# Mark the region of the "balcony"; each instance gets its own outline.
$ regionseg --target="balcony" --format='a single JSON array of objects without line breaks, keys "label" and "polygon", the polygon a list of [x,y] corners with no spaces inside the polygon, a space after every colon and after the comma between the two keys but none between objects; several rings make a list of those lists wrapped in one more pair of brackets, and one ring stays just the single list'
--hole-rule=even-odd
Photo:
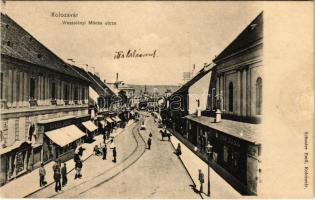
[{"label": "balcony", "polygon": [[29,106],[32,107],[38,106],[37,99],[29,99]]},{"label": "balcony", "polygon": [[57,105],[57,100],[55,99],[51,99],[51,105]]},{"label": "balcony", "polygon": [[8,108],[7,103],[8,102],[4,99],[1,99],[0,102],[0,108],[3,109],[7,109]]}]

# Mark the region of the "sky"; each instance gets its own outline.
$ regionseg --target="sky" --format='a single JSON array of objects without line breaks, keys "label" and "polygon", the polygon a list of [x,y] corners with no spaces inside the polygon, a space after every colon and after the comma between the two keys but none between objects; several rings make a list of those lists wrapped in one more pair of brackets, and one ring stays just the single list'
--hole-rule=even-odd
[{"label": "sky", "polygon": [[[196,70],[200,70],[205,63],[209,63],[228,45],[232,42],[235,38],[262,10],[258,2],[187,2],[170,2],[166,1],[158,2],[130,2],[126,1],[118,2],[72,2],[68,1],[48,2],[7,1],[4,12],[48,48],[65,61],[70,58],[74,60],[76,65],[81,66],[88,64],[90,70],[94,70],[99,73],[101,78],[112,83],[119,72],[119,79],[131,84],[164,85],[176,85],[183,82],[183,72],[191,71],[195,63]],[[115,52],[120,51],[125,52],[129,50],[135,50],[140,53],[151,53],[156,49],[156,57],[130,58],[114,59]],[[102,21],[103,25],[62,25],[62,20],[71,21]],[[52,17],[51,12],[60,13],[77,13],[78,17],[74,18],[66,17]],[[116,22],[116,25],[104,25],[104,21]]]}]

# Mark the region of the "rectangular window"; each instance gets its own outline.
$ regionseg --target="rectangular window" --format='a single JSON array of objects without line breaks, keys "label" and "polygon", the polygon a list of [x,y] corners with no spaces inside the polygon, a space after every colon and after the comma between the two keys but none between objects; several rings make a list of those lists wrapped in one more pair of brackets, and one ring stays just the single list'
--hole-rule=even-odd
[{"label": "rectangular window", "polygon": [[0,99],[3,99],[3,83],[4,85],[3,80],[3,73],[0,73]]},{"label": "rectangular window", "polygon": [[85,98],[85,88],[82,88],[81,92],[82,96],[81,94],[82,97],[82,100],[86,99]]},{"label": "rectangular window", "polygon": [[30,78],[30,82],[29,95],[30,100],[31,99],[35,99],[35,90],[36,86],[35,83],[36,85],[35,80],[34,78]]},{"label": "rectangular window", "polygon": [[54,100],[56,99],[56,85],[54,81],[51,86],[51,99]]},{"label": "rectangular window", "polygon": [[69,100],[69,86],[68,85],[64,85],[64,100]]},{"label": "rectangular window", "polygon": [[213,111],[215,108],[214,104],[215,106],[215,88],[212,88],[212,94],[211,107]]}]

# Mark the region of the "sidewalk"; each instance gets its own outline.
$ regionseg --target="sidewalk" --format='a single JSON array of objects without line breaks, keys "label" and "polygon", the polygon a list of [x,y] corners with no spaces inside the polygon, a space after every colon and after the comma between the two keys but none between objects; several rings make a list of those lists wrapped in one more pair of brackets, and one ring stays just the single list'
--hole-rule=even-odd
[{"label": "sidewalk", "polygon": [[205,178],[205,182],[203,185],[203,193],[201,194],[203,198],[224,198],[224,199],[231,198],[242,198],[242,195],[239,193],[230,185],[219,175],[212,169],[210,169],[210,185],[211,197],[206,196],[208,190],[207,186],[208,182],[208,165],[202,160],[193,152],[188,148],[179,140],[174,136],[171,137],[171,142],[174,148],[176,148],[179,142],[181,144],[181,148],[182,154],[180,157],[184,165],[194,182],[198,191],[200,187],[200,183],[198,179],[198,169],[201,169],[204,174]]},{"label": "sidewalk", "polygon": [[[47,186],[40,188],[39,185],[39,173],[38,168],[29,173],[16,179],[11,181],[0,188],[1,198],[21,198],[25,197],[54,183],[52,165],[53,167],[54,162],[50,162],[45,165],[46,173],[45,179],[47,182]],[[83,161],[87,160],[93,153],[94,145],[98,145],[103,143],[103,135],[98,135],[94,137],[94,142],[90,144],[84,142],[81,146],[86,149],[83,153],[82,158]],[[67,167],[68,173],[74,170],[75,162],[71,159],[65,163],[67,163]],[[124,131],[126,129],[118,128],[110,135],[115,137]],[[134,120],[130,120],[126,127],[131,126],[134,122]],[[111,142],[109,138],[106,142],[107,143]]]}]

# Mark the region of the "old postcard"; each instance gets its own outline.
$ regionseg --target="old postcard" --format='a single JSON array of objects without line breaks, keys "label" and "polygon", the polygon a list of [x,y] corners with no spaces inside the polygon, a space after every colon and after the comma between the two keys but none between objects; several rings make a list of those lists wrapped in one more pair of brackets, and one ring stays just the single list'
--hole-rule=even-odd
[{"label": "old postcard", "polygon": [[129,199],[205,199],[313,198],[313,116],[314,14],[312,1],[88,1],[3,1],[1,6],[0,135],[0,198],[32,198]]}]

